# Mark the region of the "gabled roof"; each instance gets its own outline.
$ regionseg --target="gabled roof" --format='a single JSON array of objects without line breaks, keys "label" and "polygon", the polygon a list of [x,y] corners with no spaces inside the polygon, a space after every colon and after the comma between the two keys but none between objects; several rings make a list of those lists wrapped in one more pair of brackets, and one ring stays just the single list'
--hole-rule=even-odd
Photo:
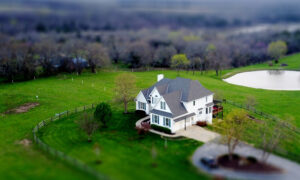
[{"label": "gabled roof", "polygon": [[212,92],[205,88],[196,80],[187,79],[178,77],[175,79],[169,79],[165,78],[159,81],[149,88],[147,89],[142,90],[143,93],[146,99],[150,99],[149,95],[155,87],[163,98],[164,98],[172,113],[172,117],[176,117],[187,113],[187,111],[184,106],[182,102],[189,102],[213,94]]},{"label": "gabled roof", "polygon": [[143,93],[147,100],[148,98],[149,100],[149,96],[152,91],[154,88],[154,87],[158,87],[164,85],[166,85],[169,81],[170,83],[171,79],[165,78],[155,83],[154,85],[147,89],[142,90]]},{"label": "gabled roof", "polygon": [[181,102],[181,92],[179,91],[174,91],[174,92],[163,95],[163,97],[166,102],[166,103],[170,109],[173,115],[173,117],[176,117],[183,114],[187,113],[187,111],[184,106]]}]

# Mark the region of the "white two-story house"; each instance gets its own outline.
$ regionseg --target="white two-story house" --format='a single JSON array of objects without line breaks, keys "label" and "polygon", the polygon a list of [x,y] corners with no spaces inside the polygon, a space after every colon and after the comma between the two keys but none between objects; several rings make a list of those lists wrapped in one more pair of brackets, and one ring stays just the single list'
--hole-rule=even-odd
[{"label": "white two-story house", "polygon": [[197,121],[205,121],[210,124],[212,123],[213,103],[213,93],[205,88],[196,80],[192,80],[183,78],[179,78],[173,79],[164,78],[164,75],[160,74],[157,78],[157,82],[149,88],[140,91],[136,98],[136,110],[140,110],[145,111],[146,114],[150,115],[150,123],[170,129],[172,133],[197,123]]}]

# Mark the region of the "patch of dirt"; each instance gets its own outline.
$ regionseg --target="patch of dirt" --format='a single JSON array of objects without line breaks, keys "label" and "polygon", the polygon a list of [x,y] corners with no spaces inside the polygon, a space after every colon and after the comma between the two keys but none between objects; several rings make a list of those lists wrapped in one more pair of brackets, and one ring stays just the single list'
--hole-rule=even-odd
[{"label": "patch of dirt", "polygon": [[268,173],[276,173],[281,172],[283,171],[279,168],[267,163],[261,162],[252,157],[248,157],[248,158],[236,155],[235,153],[230,161],[228,155],[224,155],[219,157],[217,160],[218,165],[224,168],[228,168],[233,170],[249,172]]},{"label": "patch of dirt", "polygon": [[31,103],[26,103],[16,108],[12,109],[9,110],[5,112],[5,114],[20,113],[24,113],[37,106],[40,105],[38,102],[35,102]]},{"label": "patch of dirt", "polygon": [[23,145],[25,147],[27,147],[31,145],[32,143],[32,141],[28,139],[24,139],[20,141],[19,140],[18,144]]}]

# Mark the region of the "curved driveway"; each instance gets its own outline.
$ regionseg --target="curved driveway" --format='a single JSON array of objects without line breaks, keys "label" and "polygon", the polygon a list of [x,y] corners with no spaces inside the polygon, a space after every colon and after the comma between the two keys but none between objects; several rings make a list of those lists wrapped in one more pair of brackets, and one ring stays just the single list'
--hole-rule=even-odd
[{"label": "curved driveway", "polygon": [[[272,154],[269,157],[267,162],[280,168],[285,171],[282,173],[264,174],[254,173],[238,172],[226,169],[220,168],[212,170],[208,169],[200,163],[200,158],[209,156],[216,157],[220,155],[228,153],[227,146],[219,143],[218,144],[217,140],[207,143],[200,147],[196,150],[192,157],[192,163],[201,170],[207,173],[217,176],[223,176],[228,178],[237,179],[247,179],[278,180],[295,180],[300,178],[300,165],[296,163],[291,161]],[[245,144],[241,144],[236,148],[235,152],[241,155],[246,156],[253,156],[257,158],[261,158],[262,151],[251,146]]]}]

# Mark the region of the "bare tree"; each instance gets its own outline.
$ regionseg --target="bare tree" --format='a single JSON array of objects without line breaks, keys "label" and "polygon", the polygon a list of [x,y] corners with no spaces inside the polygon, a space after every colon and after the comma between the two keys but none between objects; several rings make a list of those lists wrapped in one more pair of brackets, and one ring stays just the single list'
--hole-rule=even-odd
[{"label": "bare tree", "polygon": [[45,75],[49,75],[53,74],[54,69],[53,62],[56,57],[57,59],[58,51],[58,46],[54,41],[48,40],[44,40],[40,42],[35,44],[34,48],[36,53],[38,57],[39,63],[42,65],[44,72]]},{"label": "bare tree", "polygon": [[207,46],[205,59],[206,59],[210,67],[214,69],[216,73],[216,76],[220,76],[218,75],[221,74],[221,70],[228,65],[230,61],[229,56],[229,49],[224,44],[218,43],[216,47],[214,44],[210,44]]},{"label": "bare tree", "polygon": [[115,100],[118,102],[122,102],[124,105],[124,113],[127,113],[128,111],[128,103],[134,99],[136,91],[136,77],[132,74],[126,73],[124,73],[117,76],[115,82],[115,91],[116,95],[115,96]]},{"label": "bare tree", "polygon": [[154,55],[154,66],[156,66],[169,67],[171,63],[170,64],[172,56],[176,54],[176,50],[173,46],[169,46],[165,47],[166,46],[161,46],[157,48]]},{"label": "bare tree", "polygon": [[78,123],[80,128],[85,132],[88,137],[88,142],[91,142],[91,137],[93,134],[98,128],[98,124],[94,119],[92,115],[86,113],[85,112],[81,118]]},{"label": "bare tree", "polygon": [[289,122],[290,122],[292,118],[291,117],[287,117],[283,120],[281,120],[281,119],[275,122],[275,124],[265,121],[261,127],[260,126],[261,138],[258,139],[262,142],[260,142],[260,145],[263,151],[261,158],[262,162],[266,162],[271,153],[276,149],[277,149],[280,144],[282,139],[286,138],[288,133]]},{"label": "bare tree", "polygon": [[190,65],[192,69],[193,73],[193,76],[195,74],[195,70],[197,69],[201,70],[199,71],[202,72],[202,59],[199,57],[193,57],[195,58],[191,58]]},{"label": "bare tree", "polygon": [[97,43],[91,43],[93,44],[88,44],[86,47],[86,57],[88,61],[89,65],[91,69],[91,72],[94,73],[96,72],[96,67],[103,67],[109,64],[110,64],[110,60],[107,51],[101,44]]}]

